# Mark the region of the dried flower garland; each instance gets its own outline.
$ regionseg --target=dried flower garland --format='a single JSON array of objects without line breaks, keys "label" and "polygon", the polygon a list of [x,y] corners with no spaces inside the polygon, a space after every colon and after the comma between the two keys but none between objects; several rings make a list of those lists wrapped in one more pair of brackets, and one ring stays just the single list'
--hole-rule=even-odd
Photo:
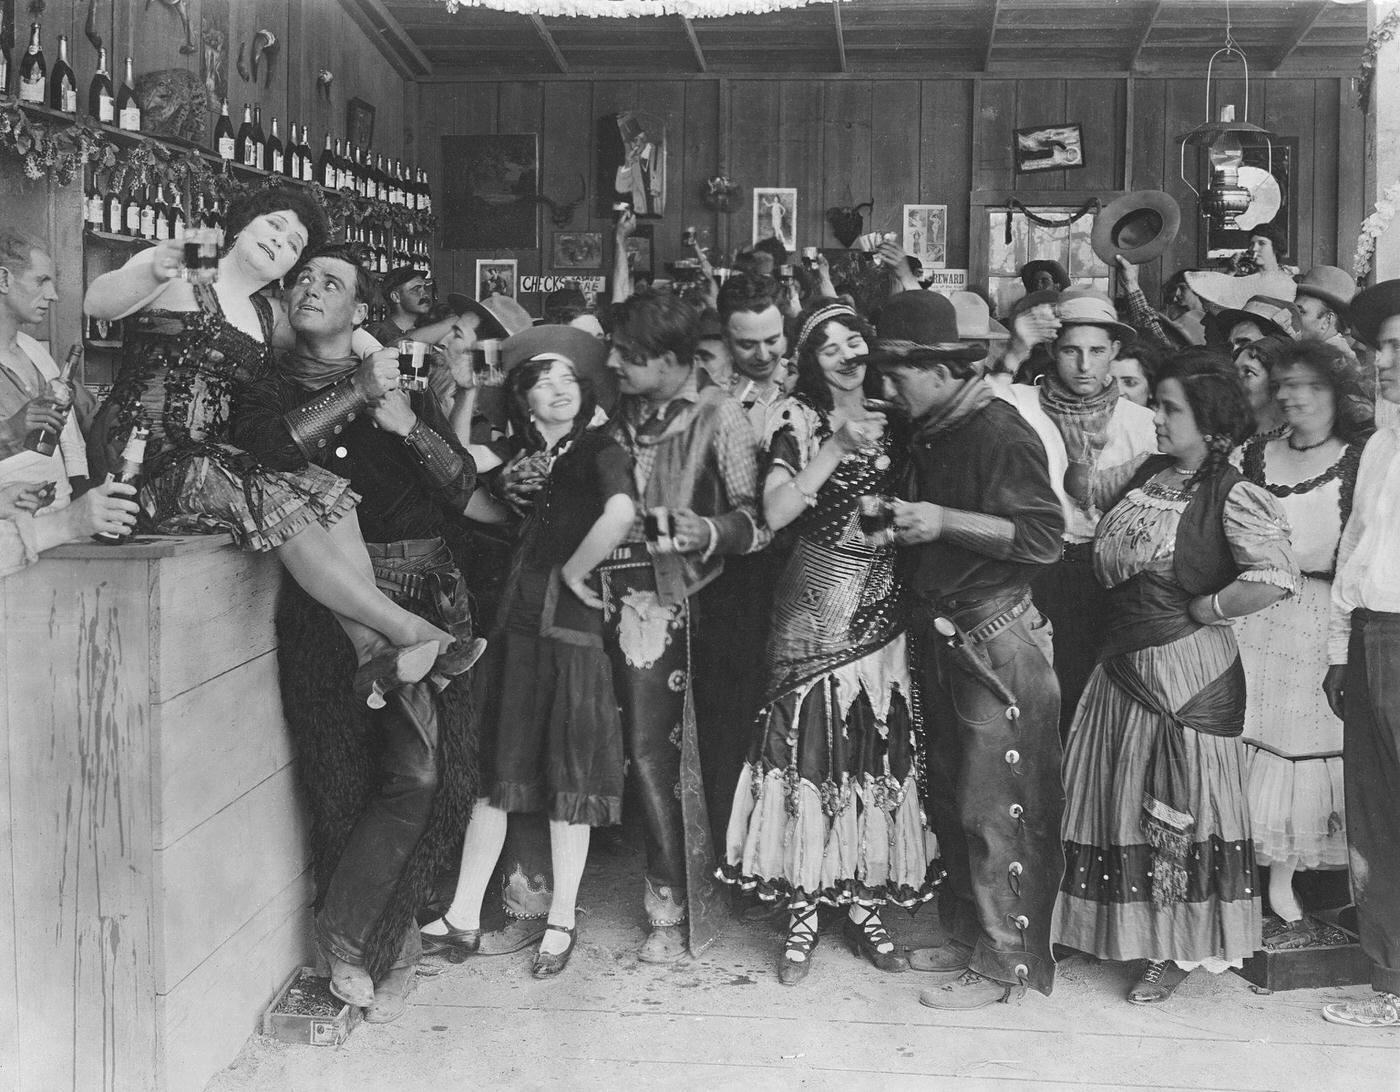
[{"label": "dried flower garland", "polygon": [[100,130],[84,119],[56,125],[31,115],[16,104],[7,104],[0,108],[0,150],[20,158],[25,177],[37,181],[51,176],[61,187],[70,184],[78,175],[83,165],[91,161],[100,167],[109,166],[115,162],[113,147]]},{"label": "dried flower garland", "polygon": [[1357,105],[1364,113],[1369,111],[1372,90],[1379,51],[1384,44],[1393,40],[1400,31],[1400,8],[1389,13],[1375,28],[1368,37],[1363,55],[1357,87]]},{"label": "dried flower garland", "polygon": [[548,17],[589,17],[616,18],[658,16],[681,16],[689,18],[709,18],[735,15],[762,14],[803,7],[815,3],[826,3],[832,0],[445,0],[447,11],[454,15],[460,8],[481,8],[514,14]]},{"label": "dried flower garland", "polygon": [[1371,270],[1373,256],[1378,238],[1386,232],[1400,204],[1400,181],[1396,181],[1383,192],[1373,211],[1362,223],[1353,260],[1353,273],[1358,281],[1363,280]]}]

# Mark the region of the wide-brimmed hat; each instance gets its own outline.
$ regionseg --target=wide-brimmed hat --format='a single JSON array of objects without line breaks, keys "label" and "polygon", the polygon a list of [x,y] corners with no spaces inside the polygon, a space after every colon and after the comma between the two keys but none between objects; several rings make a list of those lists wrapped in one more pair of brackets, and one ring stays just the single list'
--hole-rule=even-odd
[{"label": "wide-brimmed hat", "polygon": [[470,314],[477,316],[479,320],[477,331],[477,339],[505,339],[511,334],[496,316],[479,302],[465,295],[457,293],[448,293],[447,304],[452,314],[459,316]]},{"label": "wide-brimmed hat", "polygon": [[499,322],[509,337],[532,327],[534,320],[527,310],[511,297],[493,293],[480,302]]},{"label": "wide-brimmed hat", "polygon": [[592,387],[596,403],[610,414],[617,401],[617,378],[607,364],[609,349],[600,339],[578,328],[556,324],[526,328],[501,342],[502,364],[507,373],[525,362],[543,354],[563,357],[572,362],[579,378],[588,380]]},{"label": "wide-brimmed hat", "polygon": [[1023,284],[1030,292],[1030,283],[1037,274],[1043,272],[1049,273],[1057,287],[1061,288],[1072,284],[1071,280],[1064,266],[1058,261],[1047,259],[1037,259],[1025,263],[1018,272]]},{"label": "wide-brimmed hat", "polygon": [[1217,271],[1193,270],[1184,273],[1186,284],[1198,297],[1209,314],[1225,309],[1242,307],[1249,298],[1260,295],[1291,301],[1296,297],[1297,285],[1290,273],[1282,271],[1260,272],[1238,277]]},{"label": "wide-brimmed hat", "polygon": [[960,340],[956,308],[948,298],[936,292],[921,289],[898,293],[881,309],[876,326],[876,335],[866,363],[873,365],[896,365],[915,357],[934,357],[950,361],[976,361],[987,355],[984,348]]},{"label": "wide-brimmed hat", "polygon": [[1321,300],[1333,310],[1344,317],[1357,290],[1356,282],[1344,269],[1329,265],[1320,265],[1312,268],[1297,280],[1297,296],[1311,296]]},{"label": "wide-brimmed hat", "polygon": [[1137,335],[1133,327],[1118,320],[1113,303],[1103,294],[1088,288],[1072,288],[1061,292],[1056,302],[1056,312],[1062,328],[1078,325],[1090,325],[1106,329],[1114,339],[1124,342],[1132,341]]},{"label": "wide-brimmed hat", "polygon": [[955,308],[958,333],[960,340],[1007,340],[1011,336],[1005,326],[991,317],[989,305],[978,293],[963,290],[950,293],[949,298]]},{"label": "wide-brimmed hat", "polygon": [[1301,315],[1296,305],[1286,300],[1260,295],[1249,297],[1242,308],[1221,310],[1216,316],[1217,327],[1227,336],[1232,327],[1242,322],[1250,322],[1259,327],[1264,334],[1274,334],[1296,340],[1301,336]]},{"label": "wide-brimmed hat", "polygon": [[1173,320],[1158,312],[1157,320],[1170,337],[1177,342],[1177,347],[1185,349],[1195,346],[1203,346],[1208,341],[1204,321],[1204,311],[1193,309],[1183,313]]},{"label": "wide-brimmed hat", "polygon": [[1113,266],[1116,257],[1121,256],[1132,264],[1141,264],[1159,257],[1173,242],[1180,228],[1181,214],[1179,205],[1171,195],[1161,190],[1138,190],[1123,195],[1110,202],[1096,217],[1091,238],[1092,250],[1108,265]]},{"label": "wide-brimmed hat", "polygon": [[1377,347],[1380,329],[1385,320],[1400,313],[1400,278],[1381,282],[1357,294],[1351,301],[1348,318],[1355,335],[1373,348]]}]

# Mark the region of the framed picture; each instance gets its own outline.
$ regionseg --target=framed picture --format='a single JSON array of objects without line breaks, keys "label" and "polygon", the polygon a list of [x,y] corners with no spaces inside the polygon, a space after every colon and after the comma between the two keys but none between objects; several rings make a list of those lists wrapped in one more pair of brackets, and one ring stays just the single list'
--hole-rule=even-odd
[{"label": "framed picture", "polygon": [[539,245],[538,158],[537,133],[445,136],[441,138],[444,246],[448,249],[469,249],[489,251],[538,249]]},{"label": "framed picture", "polygon": [[558,231],[553,234],[552,268],[556,270],[575,269],[601,269],[603,262],[603,234],[599,232],[573,231]]},{"label": "framed picture", "polygon": [[375,119],[375,108],[370,104],[358,98],[352,98],[347,101],[346,132],[350,144],[357,145],[362,149],[367,149],[372,145]]},{"label": "framed picture", "polygon": [[903,249],[910,256],[918,259],[924,270],[945,268],[947,259],[947,205],[909,205],[903,205]]},{"label": "framed picture", "polygon": [[1015,170],[1022,173],[1081,168],[1085,166],[1081,127],[1079,123],[1067,123],[1062,125],[1019,129],[1015,130]]},{"label": "framed picture", "polygon": [[1230,259],[1248,248],[1249,231],[1260,225],[1269,225],[1283,232],[1287,246],[1287,260],[1293,264],[1299,264],[1299,256],[1294,253],[1297,239],[1297,201],[1292,189],[1292,173],[1298,158],[1298,138],[1273,138],[1272,153],[1266,148],[1244,148],[1238,182],[1251,193],[1251,206],[1237,217],[1237,228],[1225,229],[1209,218],[1203,218],[1207,260]]},{"label": "framed picture", "polygon": [[650,224],[637,225],[633,234],[627,238],[626,245],[628,266],[633,276],[644,275],[650,278],[653,274],[653,252],[654,226]]},{"label": "framed picture", "polygon": [[665,121],[654,115],[637,110],[604,116],[598,124],[597,179],[598,213],[601,218],[612,217],[614,202],[628,202],[638,217],[659,217],[665,213],[667,180],[667,142]]},{"label": "framed picture", "polygon": [[797,252],[798,245],[795,233],[797,193],[796,188],[754,188],[753,193],[752,243],[756,245],[766,239],[775,238],[790,252]]},{"label": "framed picture", "polygon": [[478,259],[476,265],[477,299],[482,300],[493,294],[517,298],[518,292],[517,259]]}]

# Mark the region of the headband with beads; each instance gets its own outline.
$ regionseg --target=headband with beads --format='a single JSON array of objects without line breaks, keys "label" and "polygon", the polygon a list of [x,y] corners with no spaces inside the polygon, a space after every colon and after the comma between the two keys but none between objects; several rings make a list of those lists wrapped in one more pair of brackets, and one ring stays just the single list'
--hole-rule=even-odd
[{"label": "headband with beads", "polygon": [[803,324],[796,341],[795,356],[800,356],[804,347],[816,329],[823,323],[833,318],[842,317],[847,317],[858,320],[856,313],[851,307],[843,303],[834,303],[822,307],[813,312]]}]

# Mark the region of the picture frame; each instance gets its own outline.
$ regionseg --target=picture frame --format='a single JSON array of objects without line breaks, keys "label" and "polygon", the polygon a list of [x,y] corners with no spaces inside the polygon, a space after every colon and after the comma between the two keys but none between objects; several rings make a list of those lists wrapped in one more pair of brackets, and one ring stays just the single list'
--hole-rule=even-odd
[{"label": "picture frame", "polygon": [[449,135],[441,138],[442,165],[443,243],[444,249],[495,252],[538,249],[540,224],[538,134],[534,133]]},{"label": "picture frame", "polygon": [[1015,170],[1019,173],[1034,173],[1052,170],[1078,169],[1086,166],[1081,123],[1075,122],[1015,129]]},{"label": "picture frame", "polygon": [[755,187],[752,192],[752,244],[756,245],[764,240],[776,237],[790,254],[795,253],[800,249],[796,235],[797,211],[797,189],[780,187]]},{"label": "picture frame", "polygon": [[346,133],[349,143],[358,146],[362,149],[368,149],[373,143],[375,116],[375,106],[359,98],[350,98],[346,105]]},{"label": "picture frame", "polygon": [[603,233],[595,231],[555,231],[552,238],[552,269],[557,270],[593,270],[603,268]]},{"label": "picture frame", "polygon": [[600,118],[597,125],[596,186],[599,218],[607,218],[613,215],[613,203],[628,202],[638,218],[660,218],[666,210],[667,188],[667,126],[664,118],[642,111],[625,111]]},{"label": "picture frame", "polygon": [[478,300],[483,300],[494,293],[514,299],[518,298],[518,261],[514,259],[478,259],[475,264],[475,283]]},{"label": "picture frame", "polygon": [[902,245],[906,254],[919,260],[924,270],[943,269],[947,264],[947,239],[948,209],[946,205],[906,204],[903,208],[903,230]]},{"label": "picture frame", "polygon": [[651,278],[654,274],[654,224],[639,224],[626,241],[627,259],[629,269],[633,276],[642,275]]},{"label": "picture frame", "polygon": [[[1213,262],[1231,259],[1249,248],[1249,230],[1261,224],[1268,224],[1284,232],[1287,248],[1287,259],[1296,264],[1298,256],[1293,253],[1298,237],[1298,202],[1293,190],[1293,173],[1299,160],[1299,140],[1295,137],[1274,137],[1272,141],[1272,155],[1267,147],[1251,147],[1243,150],[1239,183],[1256,195],[1252,207],[1239,217],[1237,228],[1225,229],[1209,218],[1203,218],[1204,259]],[[1268,219],[1260,219],[1258,201],[1269,200],[1269,208],[1277,208]],[[1272,185],[1260,186],[1266,175],[1272,178]]]}]

